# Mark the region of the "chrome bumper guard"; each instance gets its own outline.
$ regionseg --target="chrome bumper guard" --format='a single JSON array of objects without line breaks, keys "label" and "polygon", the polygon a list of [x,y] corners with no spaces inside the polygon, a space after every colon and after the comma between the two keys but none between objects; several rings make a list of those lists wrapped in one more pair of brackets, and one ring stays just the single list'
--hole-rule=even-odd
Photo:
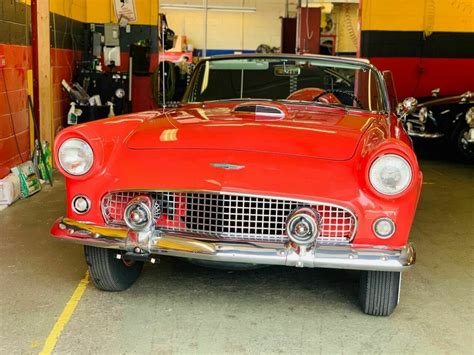
[{"label": "chrome bumper guard", "polygon": [[319,244],[308,250],[296,250],[290,246],[279,244],[263,244],[216,242],[195,240],[178,234],[169,234],[157,230],[139,233],[122,228],[104,227],[60,217],[52,227],[51,232],[53,237],[95,247],[108,248],[132,252],[139,250],[143,253],[153,255],[164,255],[184,258],[223,262],[275,265],[302,267],[386,271],[404,271],[415,263],[416,255],[414,247],[410,244],[398,249],[377,246],[361,245]]}]

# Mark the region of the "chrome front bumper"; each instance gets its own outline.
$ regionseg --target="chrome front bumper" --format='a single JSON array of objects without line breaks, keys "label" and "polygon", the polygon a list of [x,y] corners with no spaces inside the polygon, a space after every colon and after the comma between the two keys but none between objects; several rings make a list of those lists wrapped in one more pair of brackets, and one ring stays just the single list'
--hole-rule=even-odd
[{"label": "chrome front bumper", "polygon": [[51,230],[52,236],[59,239],[72,241],[80,244],[133,252],[138,250],[142,253],[153,255],[165,255],[184,258],[223,262],[291,266],[300,267],[387,271],[404,271],[415,263],[416,255],[414,247],[410,244],[398,249],[377,246],[361,245],[335,245],[320,244],[306,251],[298,250],[286,245],[276,244],[231,243],[223,242],[201,241],[178,235],[165,233],[158,230],[150,232],[138,233],[121,228],[103,227],[66,218],[61,218],[56,221]]}]

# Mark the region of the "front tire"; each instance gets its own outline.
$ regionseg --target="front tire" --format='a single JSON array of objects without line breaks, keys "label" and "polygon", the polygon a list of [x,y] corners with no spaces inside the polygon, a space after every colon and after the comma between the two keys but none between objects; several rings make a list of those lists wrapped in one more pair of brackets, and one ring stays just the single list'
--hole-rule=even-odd
[{"label": "front tire", "polygon": [[130,287],[136,280],[139,276],[143,267],[143,262],[135,261],[125,261],[121,259],[117,259],[116,256],[119,251],[110,249],[100,248],[89,246],[84,247],[85,256],[91,278],[95,286],[101,290],[113,292],[122,291]]},{"label": "front tire", "polygon": [[361,271],[360,288],[360,302],[363,312],[370,315],[379,316],[389,316],[395,309],[398,303],[400,289],[401,273],[397,272],[371,271]]},{"label": "front tire", "polygon": [[454,151],[458,156],[462,160],[468,162],[474,162],[474,145],[467,142],[466,136],[469,130],[469,126],[467,125],[465,121],[461,120],[462,121],[458,122],[454,130],[453,131],[451,140]]}]

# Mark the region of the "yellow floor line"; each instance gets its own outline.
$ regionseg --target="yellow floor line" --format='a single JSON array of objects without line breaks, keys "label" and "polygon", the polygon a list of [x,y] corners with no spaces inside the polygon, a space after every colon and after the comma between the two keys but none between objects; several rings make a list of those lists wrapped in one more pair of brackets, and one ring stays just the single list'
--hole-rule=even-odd
[{"label": "yellow floor line", "polygon": [[58,339],[74,312],[90,280],[89,272],[86,272],[84,278],[80,281],[73,294],[69,300],[55,324],[44,344],[43,348],[39,354],[44,355],[51,354],[55,347]]}]

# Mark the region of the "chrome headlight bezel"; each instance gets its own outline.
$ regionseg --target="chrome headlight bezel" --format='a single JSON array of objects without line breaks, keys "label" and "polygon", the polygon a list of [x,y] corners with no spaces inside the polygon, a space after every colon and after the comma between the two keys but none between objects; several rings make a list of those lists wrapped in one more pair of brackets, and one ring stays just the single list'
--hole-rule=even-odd
[{"label": "chrome headlight bezel", "polygon": [[[91,170],[94,163],[94,153],[89,143],[82,139],[74,137],[65,140],[58,149],[58,161],[61,168],[68,174],[75,176],[82,176],[86,174]],[[82,168],[73,167],[74,160],[76,164],[82,165]]]},{"label": "chrome headlight bezel", "polygon": [[421,107],[418,113],[418,118],[420,122],[421,123],[423,124],[427,122],[428,114],[428,110],[425,106]]},{"label": "chrome headlight bezel", "polygon": [[470,127],[474,127],[474,107],[470,107],[467,111],[465,117],[466,122]]},{"label": "chrome headlight bezel", "polygon": [[[385,196],[392,196],[401,194],[408,189],[413,179],[413,170],[408,160],[400,155],[391,153],[378,156],[372,163],[369,169],[368,176],[371,187],[377,192]],[[390,182],[390,180],[395,180],[397,181]]]},{"label": "chrome headlight bezel", "polygon": [[[395,234],[396,228],[395,222],[391,219],[387,217],[381,217],[374,221],[372,228],[374,233],[377,238],[382,239],[388,239],[392,237]],[[385,224],[390,228],[387,232],[383,232],[379,229],[381,224]]]}]

